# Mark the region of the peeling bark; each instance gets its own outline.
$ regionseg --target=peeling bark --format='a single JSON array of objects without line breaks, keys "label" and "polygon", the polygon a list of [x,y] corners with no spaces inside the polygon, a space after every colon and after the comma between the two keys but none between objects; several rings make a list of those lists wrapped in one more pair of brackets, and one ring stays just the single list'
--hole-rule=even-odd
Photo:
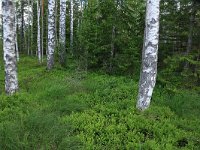
[{"label": "peeling bark", "polygon": [[146,24],[144,36],[144,41],[142,59],[142,64],[140,76],[139,89],[137,107],[139,110],[143,110],[147,109],[150,105],[152,94],[156,83],[157,69],[158,50],[159,34],[159,24],[160,4],[160,0],[147,0],[146,17]]},{"label": "peeling bark", "polygon": [[48,3],[48,45],[47,60],[47,69],[50,70],[53,68],[54,64],[54,57],[55,41],[55,0],[49,0]]},{"label": "peeling bark", "polygon": [[4,0],[2,1],[3,19],[3,46],[4,54],[5,72],[5,90],[8,95],[11,95],[15,93],[18,89],[17,70],[17,63],[15,49],[15,35],[16,37],[15,28],[15,5],[13,1],[11,0]]}]

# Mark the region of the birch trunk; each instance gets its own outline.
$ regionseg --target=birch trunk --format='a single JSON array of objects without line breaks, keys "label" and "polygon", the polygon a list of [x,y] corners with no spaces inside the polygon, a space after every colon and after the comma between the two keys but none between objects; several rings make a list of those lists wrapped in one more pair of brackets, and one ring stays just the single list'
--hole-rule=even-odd
[{"label": "birch trunk", "polygon": [[37,38],[37,42],[38,52],[37,50],[38,54],[37,52],[38,58],[39,63],[41,63],[41,44],[40,37],[41,39],[40,34],[40,0],[38,0],[37,3],[37,10],[38,12],[37,17],[38,29]]},{"label": "birch trunk", "polygon": [[54,64],[54,57],[55,41],[55,0],[49,0],[48,3],[48,47],[47,62],[47,69],[50,70],[53,68]]},{"label": "birch trunk", "polygon": [[42,30],[41,43],[41,58],[43,63],[44,48],[44,0],[42,0],[41,5],[42,12],[41,15],[41,21],[42,25],[40,26],[42,26]]},{"label": "birch trunk", "polygon": [[17,65],[15,49],[15,26],[15,5],[13,1],[11,0],[2,0],[3,19],[3,46],[4,54],[5,72],[5,90],[7,94],[11,95],[15,93],[18,89],[17,70]]},{"label": "birch trunk", "polygon": [[66,0],[60,0],[60,22],[59,35],[60,39],[59,37],[59,42],[60,44],[59,49],[60,61],[61,65],[65,66],[66,60],[66,54],[65,50],[66,40]]},{"label": "birch trunk", "polygon": [[[74,5],[73,0],[70,0],[70,48],[72,51],[73,47],[73,20],[74,16],[73,7]],[[73,52],[72,53],[73,55]]]},{"label": "birch trunk", "polygon": [[15,7],[15,49],[17,61],[19,61],[19,51],[18,46],[17,33],[18,20],[16,10],[16,5]]},{"label": "birch trunk", "polygon": [[139,86],[139,91],[138,98],[137,107],[139,110],[143,110],[147,109],[150,105],[151,99],[156,82],[157,70],[158,49],[159,37],[159,24],[160,4],[160,0],[147,0],[146,17],[146,24],[145,22],[146,28],[145,26],[144,41],[142,59],[142,63],[140,79]]}]

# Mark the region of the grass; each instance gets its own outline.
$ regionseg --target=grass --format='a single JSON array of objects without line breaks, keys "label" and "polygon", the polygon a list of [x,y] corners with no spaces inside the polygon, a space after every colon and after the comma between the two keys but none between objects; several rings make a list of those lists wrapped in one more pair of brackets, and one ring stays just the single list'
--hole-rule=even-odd
[{"label": "grass", "polygon": [[50,72],[46,70],[45,65],[38,65],[37,60],[33,58],[22,58],[18,64],[20,92],[12,97],[7,97],[4,92],[4,80],[2,67],[0,71],[0,79],[1,83],[0,88],[0,149],[5,150],[42,149],[56,150],[99,149],[106,149],[110,150],[115,149],[162,150],[190,149],[200,150],[200,115],[200,106],[199,95],[197,92],[181,91],[172,94],[168,92],[163,88],[157,88],[154,94],[152,104],[149,110],[143,113],[139,112],[135,109],[137,94],[137,82],[130,78],[110,76],[94,73],[87,74],[68,70],[58,67]]}]

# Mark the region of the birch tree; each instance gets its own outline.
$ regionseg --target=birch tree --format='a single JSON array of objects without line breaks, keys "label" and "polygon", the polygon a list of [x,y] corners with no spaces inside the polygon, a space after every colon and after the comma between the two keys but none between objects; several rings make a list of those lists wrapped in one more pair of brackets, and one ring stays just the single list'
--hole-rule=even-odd
[{"label": "birch tree", "polygon": [[41,10],[42,8],[41,12],[41,16],[42,30],[41,43],[41,58],[43,63],[44,48],[44,0],[42,0],[41,3]]},{"label": "birch tree", "polygon": [[54,65],[54,57],[55,41],[55,0],[49,0],[48,3],[48,46],[47,61],[47,66],[48,70],[52,69]]},{"label": "birch tree", "polygon": [[157,69],[158,50],[159,36],[159,25],[160,5],[160,0],[147,0],[146,9],[146,18],[145,25],[146,25],[145,29],[144,38],[144,42],[142,54],[142,64],[140,76],[139,89],[137,108],[140,110],[144,110],[148,108],[150,104],[153,91],[156,83]]},{"label": "birch tree", "polygon": [[17,12],[16,9],[17,11],[16,6],[16,1],[15,4],[15,34],[16,32],[15,37],[15,49],[17,60],[18,62],[19,60],[19,52],[18,45],[17,34],[18,30],[17,32],[18,24]]},{"label": "birch tree", "polygon": [[[70,47],[72,51],[73,47],[73,25],[74,21],[73,23],[74,16],[74,12],[73,9],[74,5],[73,0],[70,0]],[[72,53],[73,55],[73,52]]]},{"label": "birch tree", "polygon": [[38,30],[37,36],[37,40],[38,54],[37,52],[38,56],[38,60],[40,64],[41,62],[41,44],[40,37],[41,39],[40,32],[40,0],[38,0],[37,3],[37,12],[38,10],[37,14],[37,18],[38,28],[37,26]]},{"label": "birch tree", "polygon": [[59,42],[60,44],[59,49],[60,61],[61,65],[65,65],[66,57],[65,47],[66,41],[66,0],[60,0],[60,21],[59,36]]},{"label": "birch tree", "polygon": [[3,19],[3,48],[4,54],[5,72],[5,89],[7,94],[11,95],[15,93],[18,89],[17,69],[17,63],[15,49],[15,26],[15,5],[13,1],[11,0],[2,0]]}]

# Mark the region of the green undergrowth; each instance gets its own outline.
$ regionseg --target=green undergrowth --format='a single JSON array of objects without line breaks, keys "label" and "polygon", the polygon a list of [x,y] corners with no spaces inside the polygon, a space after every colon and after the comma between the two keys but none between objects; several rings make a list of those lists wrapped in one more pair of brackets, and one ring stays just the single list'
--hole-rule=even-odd
[{"label": "green undergrowth", "polygon": [[94,73],[86,73],[74,71],[69,71],[58,66],[53,71],[47,71],[44,64],[38,65],[37,60],[30,58],[23,58],[18,65],[20,92],[12,97],[7,97],[4,92],[4,80],[2,67],[1,70],[0,79],[1,83],[0,90],[0,149],[5,150],[41,149],[46,150],[60,150],[95,149],[100,150],[105,149],[110,150],[114,149],[147,150],[174,150],[178,149],[189,150],[200,150],[200,105],[199,96],[196,92],[182,91],[172,94],[168,92],[163,88],[156,88],[150,109],[144,112],[140,112],[135,109],[138,85],[134,79],[123,77],[118,77],[105,75]]}]

